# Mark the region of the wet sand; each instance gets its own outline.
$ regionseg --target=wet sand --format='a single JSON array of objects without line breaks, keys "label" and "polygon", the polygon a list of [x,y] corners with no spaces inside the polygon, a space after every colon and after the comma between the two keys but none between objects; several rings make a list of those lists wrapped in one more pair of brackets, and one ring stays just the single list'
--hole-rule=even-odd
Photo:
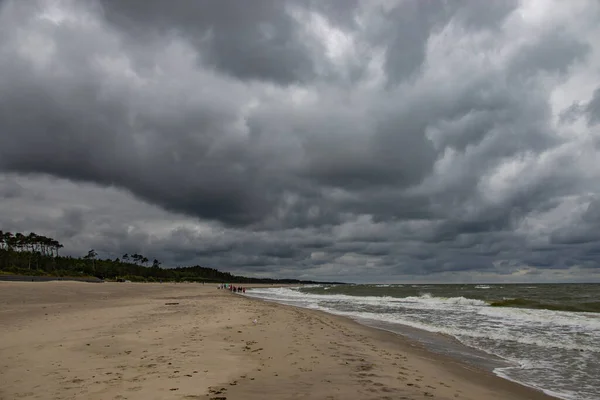
[{"label": "wet sand", "polygon": [[0,400],[29,399],[214,399],[514,399],[553,399],[545,394],[496,377],[492,374],[427,351],[416,343],[395,334],[367,327],[341,317],[247,298],[217,289],[216,285],[52,282],[0,282]]}]

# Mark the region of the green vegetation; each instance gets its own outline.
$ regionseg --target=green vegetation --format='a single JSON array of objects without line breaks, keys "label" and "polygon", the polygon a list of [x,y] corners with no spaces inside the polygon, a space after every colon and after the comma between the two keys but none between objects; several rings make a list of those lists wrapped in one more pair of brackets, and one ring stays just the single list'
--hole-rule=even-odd
[{"label": "green vegetation", "polygon": [[103,280],[127,280],[138,282],[177,281],[239,283],[318,283],[313,281],[303,281],[291,279],[276,279],[248,278],[241,276],[237,276],[211,268],[197,266],[170,268],[163,268],[158,260],[154,259],[151,264],[148,258],[140,254],[125,254],[119,259],[98,259],[98,254],[92,249],[82,258],[59,256],[59,250],[64,247],[57,240],[32,233],[25,235],[18,233],[4,232],[0,231],[0,275],[49,276],[67,278],[89,278],[93,277]]}]

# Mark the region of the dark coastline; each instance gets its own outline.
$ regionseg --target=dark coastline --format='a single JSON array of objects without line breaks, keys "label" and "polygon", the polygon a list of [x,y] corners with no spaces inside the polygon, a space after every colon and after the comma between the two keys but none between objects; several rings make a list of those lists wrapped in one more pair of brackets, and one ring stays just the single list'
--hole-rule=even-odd
[{"label": "dark coastline", "polygon": [[0,281],[23,282],[39,282],[62,281],[74,281],[78,282],[99,283],[103,283],[104,281],[100,279],[91,277],[81,278],[83,277],[64,277],[42,276],[13,275],[0,275]]}]

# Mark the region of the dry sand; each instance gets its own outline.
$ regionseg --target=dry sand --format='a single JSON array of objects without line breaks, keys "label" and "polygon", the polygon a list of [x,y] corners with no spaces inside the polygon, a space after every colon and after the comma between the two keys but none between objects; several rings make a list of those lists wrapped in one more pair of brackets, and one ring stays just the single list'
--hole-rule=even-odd
[{"label": "dry sand", "polygon": [[397,335],[362,326],[350,320],[322,313],[255,300],[216,289],[215,285],[51,282],[39,283],[0,282],[0,399],[130,399],[345,399],[552,399],[544,394],[430,353]]}]

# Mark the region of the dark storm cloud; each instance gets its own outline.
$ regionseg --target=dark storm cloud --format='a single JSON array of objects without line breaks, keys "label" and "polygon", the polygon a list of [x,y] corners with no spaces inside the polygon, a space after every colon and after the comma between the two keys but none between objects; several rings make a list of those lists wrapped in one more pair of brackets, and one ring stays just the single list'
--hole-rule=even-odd
[{"label": "dark storm cloud", "polygon": [[516,73],[529,78],[532,74],[545,72],[565,74],[570,66],[575,62],[583,59],[591,49],[591,47],[577,38],[563,31],[557,30],[549,33],[539,38],[535,41],[527,45],[515,60],[513,68]]},{"label": "dark storm cloud", "polygon": [[299,33],[298,23],[288,12],[286,2],[275,0],[255,0],[250,7],[235,0],[189,0],[173,2],[167,2],[159,0],[143,0],[125,1],[103,0],[101,2],[107,19],[133,36],[134,41],[138,35],[147,35],[172,33],[184,36],[202,51],[210,65],[235,77],[242,79],[256,79],[284,83],[291,83],[310,79],[315,73],[309,50]]},{"label": "dark storm cloud", "polygon": [[594,91],[592,99],[585,108],[585,111],[588,115],[588,120],[590,125],[594,125],[600,123],[600,87]]},{"label": "dark storm cloud", "polygon": [[461,0],[463,1],[449,2],[449,7],[456,7],[456,18],[470,28],[480,30],[496,30],[505,20],[519,5],[519,0],[495,0],[484,2],[473,0]]},{"label": "dark storm cloud", "polygon": [[[0,1],[0,220],[4,230],[37,230],[65,241],[65,254],[81,255],[91,247],[111,258],[138,251],[167,265],[202,264],[242,273],[374,280],[407,275],[499,274],[505,276],[539,270],[580,268],[593,271],[600,227],[595,196],[600,179],[593,142],[600,117],[600,88],[584,99],[571,95],[583,86],[599,87],[589,79],[600,68],[594,30],[600,15],[593,1],[576,7],[511,1],[348,1],[258,0],[249,5],[239,1],[114,1],[104,0],[41,2]],[[579,120],[587,121],[590,132],[580,131]]]},{"label": "dark storm cloud", "polygon": [[329,186],[351,189],[391,185],[404,187],[417,183],[425,176],[432,166],[435,158],[435,152],[431,144],[424,135],[424,126],[420,122],[400,124],[406,114],[399,110],[395,116],[390,109],[389,114],[382,112],[381,119],[372,125],[365,134],[371,136],[364,139],[345,140],[344,136],[350,134],[354,129],[350,126],[346,129],[333,129],[327,137],[310,137],[305,149],[308,157],[306,171],[308,176]]},{"label": "dark storm cloud", "polygon": [[600,226],[600,199],[595,198],[588,204],[585,210],[581,215],[577,223],[568,229],[555,232],[551,237],[551,243],[559,245],[571,245],[586,244],[597,245],[600,241],[600,230],[598,230],[598,226]]},{"label": "dark storm cloud", "polygon": [[425,58],[426,47],[432,33],[442,30],[451,20],[455,20],[471,30],[488,29],[495,29],[519,4],[515,1],[501,1],[481,2],[472,0],[451,2],[441,2],[433,0],[423,1],[405,1],[399,2],[385,15],[385,23],[374,38],[376,42],[383,41],[388,43],[385,63],[387,75],[391,83],[397,83],[412,76],[418,72]]},{"label": "dark storm cloud", "polygon": [[421,66],[425,56],[425,46],[432,28],[439,28],[438,23],[443,26],[444,20],[448,15],[442,7],[434,1],[425,1],[423,2],[402,2],[390,12],[388,20],[389,26],[389,32],[384,32],[383,36],[391,40],[386,53],[386,72],[392,82],[397,82],[412,75]]},{"label": "dark storm cloud", "polygon": [[[2,57],[3,78],[0,83],[4,94],[0,99],[0,116],[5,134],[0,137],[0,164],[5,170],[48,173],[76,180],[121,185],[142,197],[150,197],[167,208],[195,213],[232,222],[244,222],[261,217],[268,205],[266,188],[260,188],[261,177],[256,170],[263,168],[242,152],[244,143],[232,137],[228,126],[235,117],[216,97],[192,99],[193,93],[187,93],[181,108],[165,104],[166,99],[144,104],[145,99],[122,92],[117,88],[104,94],[105,77],[92,67],[92,54],[87,53],[88,42],[67,29],[58,29],[57,35],[65,36],[56,42],[57,64],[50,69],[69,67],[64,74],[46,76],[18,59]],[[98,38],[99,51],[110,44]],[[245,166],[224,163],[229,158]],[[149,96],[161,96],[160,92],[145,94]],[[227,90],[225,85],[213,90]]]},{"label": "dark storm cloud", "polygon": [[560,119],[562,123],[572,123],[583,116],[587,120],[588,126],[592,127],[600,122],[600,86],[593,91],[590,101],[586,103],[576,102],[571,105],[561,112]]},{"label": "dark storm cloud", "polygon": [[59,233],[61,237],[70,238],[76,235],[83,230],[85,226],[84,213],[83,209],[74,208],[64,209],[62,218],[59,225],[60,229]]}]

